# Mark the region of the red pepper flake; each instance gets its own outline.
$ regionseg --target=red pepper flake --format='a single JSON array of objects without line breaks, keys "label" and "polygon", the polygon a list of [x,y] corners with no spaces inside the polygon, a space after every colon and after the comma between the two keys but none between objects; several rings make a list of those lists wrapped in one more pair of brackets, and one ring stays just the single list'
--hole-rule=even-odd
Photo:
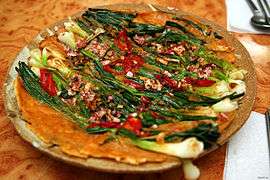
[{"label": "red pepper flake", "polygon": [[142,128],[142,123],[141,119],[130,116],[126,119],[126,120],[122,127],[133,132],[138,135],[140,135],[140,132]]},{"label": "red pepper flake", "polygon": [[53,79],[52,75],[48,70],[44,69],[40,69],[40,82],[42,89],[43,89],[51,96],[56,96],[57,94],[57,90],[56,85]]},{"label": "red pepper flake", "polygon": [[120,31],[117,37],[118,38],[115,38],[114,42],[117,47],[121,50],[123,51],[127,51],[130,52],[132,48],[131,43],[128,39],[128,37],[125,29],[124,29]]}]

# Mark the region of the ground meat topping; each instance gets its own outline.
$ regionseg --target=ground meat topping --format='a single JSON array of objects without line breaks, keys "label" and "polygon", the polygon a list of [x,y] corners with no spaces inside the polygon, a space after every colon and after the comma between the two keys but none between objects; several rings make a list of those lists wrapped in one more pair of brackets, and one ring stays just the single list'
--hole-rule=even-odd
[{"label": "ground meat topping", "polygon": [[159,91],[161,91],[162,87],[162,85],[159,80],[155,79],[151,79],[143,77],[140,78],[144,81],[145,90],[146,89],[151,89]]},{"label": "ground meat topping", "polygon": [[70,90],[77,92],[79,92],[81,87],[85,84],[83,80],[82,80],[80,75],[76,74],[71,78],[71,80],[69,84]]},{"label": "ground meat topping", "polygon": [[108,44],[96,41],[98,40],[96,39],[95,39],[85,48],[88,50],[89,50],[97,55],[97,56],[102,57],[104,56],[110,47]]},{"label": "ground meat topping", "polygon": [[134,41],[141,45],[144,44],[145,40],[145,37],[143,36],[138,36],[137,33],[134,37]]}]

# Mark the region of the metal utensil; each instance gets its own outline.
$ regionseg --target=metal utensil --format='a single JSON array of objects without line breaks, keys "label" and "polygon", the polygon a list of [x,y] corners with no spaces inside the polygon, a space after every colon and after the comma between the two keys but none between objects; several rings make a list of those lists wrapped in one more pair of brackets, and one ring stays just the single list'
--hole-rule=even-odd
[{"label": "metal utensil", "polygon": [[269,2],[268,4],[267,0],[257,0],[259,5],[266,17],[266,19],[268,22],[269,24],[270,18],[270,11]]},{"label": "metal utensil", "polygon": [[270,23],[270,12],[268,4],[269,3],[265,0],[257,0],[259,5],[261,9],[263,14],[264,14],[265,18],[265,20],[269,25]]},{"label": "metal utensil", "polygon": [[250,7],[254,15],[253,16],[251,19],[251,23],[254,27],[262,29],[265,29],[270,28],[270,22],[269,24],[268,19],[264,12],[263,12],[257,8],[257,7],[252,0],[246,0]]},{"label": "metal utensil", "polygon": [[267,131],[268,146],[269,148],[269,161],[270,159],[270,110],[267,110],[265,114],[266,125]]}]

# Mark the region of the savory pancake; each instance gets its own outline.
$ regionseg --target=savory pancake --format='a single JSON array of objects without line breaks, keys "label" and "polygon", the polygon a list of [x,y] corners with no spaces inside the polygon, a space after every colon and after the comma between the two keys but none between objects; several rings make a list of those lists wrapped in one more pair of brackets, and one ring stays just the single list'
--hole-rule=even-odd
[{"label": "savory pancake", "polygon": [[28,64],[20,62],[17,69],[19,76],[16,81],[16,88],[17,100],[24,120],[28,122],[28,127],[41,139],[46,143],[58,146],[63,152],[69,155],[84,158],[92,157],[113,159],[117,161],[136,165],[148,162],[163,162],[176,157],[187,159],[192,159],[197,157],[217,142],[220,136],[233,121],[239,100],[244,96],[246,89],[244,80],[246,72],[233,64],[238,61],[234,51],[221,35],[208,26],[195,19],[188,16],[178,16],[161,12],[134,13],[122,12],[99,9],[90,9],[81,16],[64,23],[63,27],[58,27],[54,33],[40,42],[37,48],[31,49]]}]

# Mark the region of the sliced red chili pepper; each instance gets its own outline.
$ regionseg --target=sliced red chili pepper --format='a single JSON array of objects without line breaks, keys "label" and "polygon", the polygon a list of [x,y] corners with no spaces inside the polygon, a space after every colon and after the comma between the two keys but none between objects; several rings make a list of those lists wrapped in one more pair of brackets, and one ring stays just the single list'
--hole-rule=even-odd
[{"label": "sliced red chili pepper", "polygon": [[104,71],[114,74],[118,74],[120,72],[118,72],[114,69],[108,64],[109,65],[104,65],[103,68]]},{"label": "sliced red chili pepper", "polygon": [[123,62],[123,60],[121,59],[117,59],[119,60],[115,60],[111,63],[109,64],[113,66],[114,66],[118,64],[122,64]]},{"label": "sliced red chili pepper", "polygon": [[157,75],[155,76],[159,81],[160,79],[160,82],[164,85],[169,87],[173,89],[179,89],[178,86],[177,81],[170,78],[170,77],[162,75]]},{"label": "sliced red chili pepper", "polygon": [[144,96],[140,96],[142,97],[140,99],[141,103],[138,107],[138,109],[137,107],[138,112],[142,112],[146,111],[149,106],[151,102],[151,101],[148,97]]},{"label": "sliced red chili pepper", "polygon": [[[137,55],[134,55],[130,54],[125,57],[124,58],[123,60],[119,60],[115,61],[110,64],[104,65],[103,68],[106,71],[113,74],[121,75],[125,74],[129,71],[133,72],[137,70],[139,68],[144,64],[144,62],[143,58]],[[112,68],[116,65],[123,67],[123,71],[117,71],[114,69]]]},{"label": "sliced red chili pepper", "polygon": [[[185,77],[184,79],[187,84],[190,84],[196,86],[203,87],[207,87],[213,85],[215,82],[216,81],[204,79],[200,80],[189,77]],[[178,84],[176,80],[174,80],[167,76],[161,75],[156,75],[155,77],[159,80],[160,80],[162,84],[167,86],[173,89],[178,90],[182,88],[177,86],[179,85]]]},{"label": "sliced red chili pepper", "polygon": [[186,77],[185,79],[186,83],[196,86],[201,87],[207,87],[212,85],[216,82],[215,81],[206,79],[195,79],[190,77]]},{"label": "sliced red chili pepper", "polygon": [[41,86],[44,90],[46,88],[47,76],[48,71],[45,69],[40,69],[40,80]]},{"label": "sliced red chili pepper", "polygon": [[152,111],[150,112],[153,117],[157,119],[161,118],[161,116],[156,112]]},{"label": "sliced red chili pepper", "polygon": [[154,76],[156,77],[155,78],[159,80],[162,80],[163,76],[163,75],[158,74]]},{"label": "sliced red chili pepper", "polygon": [[184,79],[187,84],[194,84],[196,80],[193,78],[189,77],[185,77]]},{"label": "sliced red chili pepper", "polygon": [[177,87],[177,81],[172,79],[167,76],[166,75],[163,79],[168,86],[174,89],[178,88]]},{"label": "sliced red chili pepper", "polygon": [[103,70],[112,74],[117,75],[122,75],[126,74],[125,70],[119,71],[115,71],[117,70],[113,69],[114,65],[112,64],[108,64],[103,66]]},{"label": "sliced red chili pepper", "polygon": [[89,125],[88,128],[98,127],[107,128],[119,128],[121,127],[120,123],[114,122],[100,121],[102,122],[94,122]]},{"label": "sliced red chili pepper", "polygon": [[132,48],[131,43],[128,39],[128,37],[125,29],[124,29],[120,31],[117,37],[114,41],[115,45],[117,45],[118,48],[123,51],[130,51]]},{"label": "sliced red chili pepper", "polygon": [[141,103],[145,106],[149,105],[151,101],[148,97],[145,96],[141,96],[140,101],[141,99]]},{"label": "sliced red chili pepper", "polygon": [[214,84],[216,82],[212,80],[202,79],[204,80],[195,80],[195,85],[194,83],[195,86],[204,87],[208,87]]},{"label": "sliced red chili pepper", "polygon": [[137,55],[133,55],[131,54],[125,57],[123,63],[123,67],[126,74],[129,71],[134,71],[139,68],[144,64],[144,61],[142,57]]},{"label": "sliced red chili pepper", "polygon": [[126,120],[122,127],[135,133],[138,135],[140,135],[140,131],[142,128],[142,123],[141,119],[130,116],[126,119]]},{"label": "sliced red chili pepper", "polygon": [[53,79],[52,75],[48,70],[44,69],[40,69],[40,82],[41,86],[48,94],[52,96],[56,96],[57,94],[57,90],[56,85]]},{"label": "sliced red chili pepper", "polygon": [[144,86],[132,80],[126,79],[124,79],[124,83],[125,83],[136,89],[141,90],[145,89],[144,88]]}]

